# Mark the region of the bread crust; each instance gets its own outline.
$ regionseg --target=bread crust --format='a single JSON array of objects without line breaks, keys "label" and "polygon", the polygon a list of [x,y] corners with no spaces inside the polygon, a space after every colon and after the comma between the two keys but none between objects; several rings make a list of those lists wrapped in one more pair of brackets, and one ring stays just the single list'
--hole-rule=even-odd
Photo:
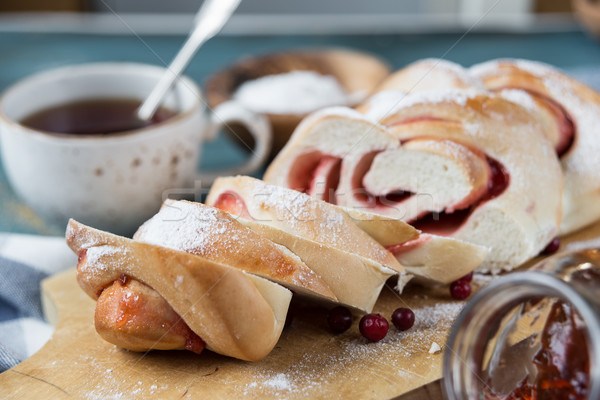
[{"label": "bread crust", "polygon": [[363,210],[339,206],[337,208],[346,213],[359,228],[364,231],[377,241],[384,247],[404,243],[418,238],[420,233],[419,231],[410,225],[398,219],[391,218]]},{"label": "bread crust", "polygon": [[415,276],[417,280],[426,283],[437,283],[448,284],[468,274],[477,268],[486,258],[489,253],[489,249],[483,246],[477,245],[453,238],[427,234],[423,234],[417,239],[405,243],[394,251],[390,249],[409,272]]},{"label": "bread crust", "polygon": [[183,319],[190,329],[206,342],[207,348],[220,354],[254,362],[265,357],[275,345],[282,331],[292,292],[283,287],[229,266],[219,264],[191,254],[136,241],[91,228],[72,220],[68,224],[66,235],[67,243],[80,259],[78,266],[78,283],[90,297],[96,300],[103,290],[123,275],[133,278],[156,291]]},{"label": "bread crust", "polygon": [[[489,252],[488,248],[457,239],[422,233],[399,219],[382,216],[371,212],[343,207],[338,207],[348,213],[357,225],[389,250],[403,266],[409,272],[419,281],[426,283],[447,284],[475,270],[486,258]],[[410,229],[406,229],[407,225]]]},{"label": "bread crust", "polygon": [[[575,125],[575,138],[570,148],[560,159],[565,181],[563,200],[563,215],[560,233],[566,234],[587,226],[600,218],[600,168],[598,168],[597,158],[600,151],[600,136],[597,131],[600,124],[600,94],[568,76],[559,70],[546,64],[524,60],[501,59],[475,65],[471,69],[471,73],[482,80],[488,89],[497,90],[505,88],[519,89],[546,97],[559,104],[567,113]],[[557,131],[556,125],[552,130]]]},{"label": "bread crust", "polygon": [[178,201],[167,199],[157,214],[143,224],[133,236],[134,240],[145,242],[178,250],[201,256],[211,261],[228,265],[255,274],[283,285],[294,291],[322,297],[334,301],[338,299],[321,277],[295,256],[282,252],[273,242],[242,225],[229,214],[216,208],[196,202]]},{"label": "bread crust", "polygon": [[395,72],[385,79],[374,92],[380,92],[386,90],[399,90],[408,93],[430,90],[449,89],[465,89],[478,88],[483,89],[482,83],[468,72],[469,71],[458,64],[441,59],[430,58],[417,61]]}]

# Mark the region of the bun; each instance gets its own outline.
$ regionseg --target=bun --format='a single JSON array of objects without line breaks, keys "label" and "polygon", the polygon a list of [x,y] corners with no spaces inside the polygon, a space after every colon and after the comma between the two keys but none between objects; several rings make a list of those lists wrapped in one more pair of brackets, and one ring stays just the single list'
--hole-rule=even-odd
[{"label": "bun", "polygon": [[[68,225],[66,235],[68,245],[80,257],[77,269],[78,282],[84,291],[93,299],[97,299],[117,281],[124,277],[145,285],[142,295],[150,290],[155,291],[168,305],[158,300],[160,307],[171,307],[195,335],[203,341],[208,349],[224,355],[254,362],[265,357],[274,347],[282,331],[292,293],[281,286],[235,268],[210,261],[195,255],[136,241],[97,230],[71,220]],[[138,339],[126,339],[127,335],[111,334],[102,336],[120,346],[138,351],[162,347],[159,341],[153,345],[152,338],[159,336],[152,332],[136,332]],[[172,348],[180,348],[181,343],[175,342]],[[139,324],[140,329],[153,329]]]},{"label": "bun", "polygon": [[[324,110],[307,117],[294,133],[289,143],[268,168],[265,177],[268,182],[300,190],[350,208],[367,208],[376,213],[403,220],[424,232],[456,238],[490,249],[489,255],[478,270],[495,272],[511,269],[539,253],[557,233],[560,219],[562,180],[561,172],[550,142],[541,134],[541,127],[534,115],[522,107],[501,97],[478,90],[442,90],[409,94],[391,91],[379,93],[360,107],[361,113],[336,108]],[[329,172],[326,176],[339,176],[339,179],[322,179],[320,173],[324,163],[332,165],[335,159],[337,173]],[[326,182],[319,194],[312,189],[315,178]],[[295,178],[303,175],[309,177],[307,182]]]}]

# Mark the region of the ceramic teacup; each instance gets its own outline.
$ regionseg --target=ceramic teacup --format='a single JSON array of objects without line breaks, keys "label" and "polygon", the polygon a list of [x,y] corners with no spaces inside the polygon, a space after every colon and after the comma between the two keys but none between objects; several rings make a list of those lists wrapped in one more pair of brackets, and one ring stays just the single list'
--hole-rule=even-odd
[{"label": "ceramic teacup", "polygon": [[197,171],[204,139],[213,137],[222,125],[234,121],[244,123],[255,138],[256,145],[253,156],[244,165],[222,173],[249,173],[261,166],[270,151],[270,127],[265,118],[247,111],[233,103],[226,104],[214,114],[208,115],[199,88],[187,77],[180,78],[161,104],[177,113],[163,122],[138,129],[102,135],[88,135],[53,133],[32,129],[22,124],[23,119],[39,111],[66,103],[91,99],[114,98],[144,99],[165,70],[159,67],[132,63],[95,63],[62,67],[26,78],[6,90],[0,99],[0,142],[3,165],[11,186],[23,200],[44,217],[64,222],[71,217],[89,225],[117,233],[131,233],[146,219],[158,210],[166,192],[174,188],[190,188],[198,185],[198,181],[205,183],[220,173],[208,177]]}]

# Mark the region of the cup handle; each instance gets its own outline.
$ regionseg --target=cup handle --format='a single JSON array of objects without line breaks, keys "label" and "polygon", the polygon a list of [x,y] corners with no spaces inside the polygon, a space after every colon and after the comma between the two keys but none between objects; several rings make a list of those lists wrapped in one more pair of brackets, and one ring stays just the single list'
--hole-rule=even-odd
[{"label": "cup handle", "polygon": [[248,130],[255,140],[255,146],[249,159],[241,165],[229,168],[206,172],[197,172],[197,179],[204,186],[210,185],[214,180],[220,176],[245,175],[253,172],[259,169],[266,160],[270,152],[272,143],[272,130],[269,120],[264,115],[253,112],[247,109],[235,101],[227,101],[217,106],[212,112],[204,138],[207,140],[214,140],[221,129],[230,123],[235,122],[243,124]]}]

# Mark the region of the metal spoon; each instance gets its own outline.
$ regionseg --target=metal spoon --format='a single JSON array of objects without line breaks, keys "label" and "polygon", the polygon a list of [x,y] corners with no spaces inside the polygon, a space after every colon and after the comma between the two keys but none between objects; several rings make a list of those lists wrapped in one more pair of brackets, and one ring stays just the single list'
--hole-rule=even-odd
[{"label": "metal spoon", "polygon": [[214,36],[219,32],[238,6],[241,0],[205,0],[194,18],[194,27],[188,38],[159,81],[137,111],[136,116],[140,123],[146,123],[152,118],[164,96],[174,82],[186,67],[201,45]]}]

